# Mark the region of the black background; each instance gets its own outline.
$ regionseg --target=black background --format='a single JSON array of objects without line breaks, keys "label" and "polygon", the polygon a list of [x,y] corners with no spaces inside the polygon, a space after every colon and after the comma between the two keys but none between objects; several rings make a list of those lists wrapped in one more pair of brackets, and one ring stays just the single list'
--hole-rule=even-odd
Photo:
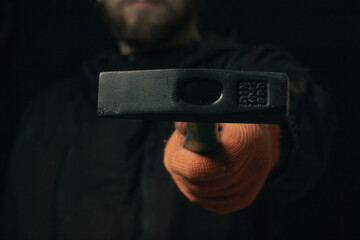
[{"label": "black background", "polygon": [[[322,206],[326,216],[313,216],[320,220],[328,221],[330,227],[337,230],[324,229],[325,237],[332,237],[335,231],[340,239],[356,238],[359,234],[358,226],[359,220],[358,209],[359,177],[357,177],[359,164],[359,115],[358,86],[359,76],[356,72],[359,63],[358,56],[359,30],[358,5],[357,1],[352,5],[348,5],[350,1],[330,0],[314,0],[292,1],[286,0],[262,1],[258,0],[246,1],[224,1],[208,0],[208,10],[205,15],[203,29],[228,34],[234,29],[241,33],[241,38],[244,43],[272,43],[287,49],[305,65],[309,67],[312,77],[330,94],[339,117],[339,131],[337,145],[338,153],[329,164],[329,171],[321,186],[324,190],[313,193],[314,206]],[[21,0],[0,0],[0,81],[0,105],[1,109],[0,122],[0,151],[1,186],[4,179],[12,142],[15,135],[19,116],[26,105],[34,96],[55,81],[59,81],[76,70],[82,62],[102,49],[114,44],[111,36],[97,14],[89,0],[39,0],[35,1]]]}]

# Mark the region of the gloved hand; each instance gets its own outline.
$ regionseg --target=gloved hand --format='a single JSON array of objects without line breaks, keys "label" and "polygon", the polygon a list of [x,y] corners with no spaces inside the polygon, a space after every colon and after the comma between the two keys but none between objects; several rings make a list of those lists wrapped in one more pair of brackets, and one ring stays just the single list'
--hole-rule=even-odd
[{"label": "gloved hand", "polygon": [[278,125],[262,124],[218,124],[222,129],[221,134],[221,145],[213,152],[202,154],[198,154],[190,151],[184,147],[185,143],[186,123],[178,123],[178,130],[174,131],[165,148],[164,157],[164,163],[167,170],[171,175],[180,190],[189,200],[197,203],[209,210],[222,214],[230,213],[248,206],[254,201],[266,180],[269,173],[278,161],[280,153],[280,128]]}]

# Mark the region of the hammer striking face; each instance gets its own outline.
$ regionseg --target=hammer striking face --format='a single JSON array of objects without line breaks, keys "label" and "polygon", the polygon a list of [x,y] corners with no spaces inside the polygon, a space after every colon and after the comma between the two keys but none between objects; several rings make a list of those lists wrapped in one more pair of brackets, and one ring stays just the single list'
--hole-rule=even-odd
[{"label": "hammer striking face", "polygon": [[172,121],[203,122],[246,123],[278,123],[284,120],[288,114],[289,98],[289,82],[286,73],[264,72],[236,71],[209,69],[168,69],[164,70],[153,70],[106,72],[100,73],[98,100],[98,116],[103,117]]}]

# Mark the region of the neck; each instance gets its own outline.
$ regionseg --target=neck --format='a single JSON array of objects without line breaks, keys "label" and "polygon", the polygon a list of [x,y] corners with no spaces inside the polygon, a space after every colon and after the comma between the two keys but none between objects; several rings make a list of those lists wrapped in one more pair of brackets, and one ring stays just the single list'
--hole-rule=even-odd
[{"label": "neck", "polygon": [[184,30],[178,32],[174,37],[167,41],[161,44],[160,46],[155,44],[151,45],[141,46],[135,46],[121,40],[119,40],[118,44],[121,54],[126,55],[131,54],[137,52],[145,51],[149,51],[157,49],[160,47],[167,47],[178,46],[186,44],[194,40],[200,40],[201,36],[195,24],[191,23],[189,27],[184,29]]}]

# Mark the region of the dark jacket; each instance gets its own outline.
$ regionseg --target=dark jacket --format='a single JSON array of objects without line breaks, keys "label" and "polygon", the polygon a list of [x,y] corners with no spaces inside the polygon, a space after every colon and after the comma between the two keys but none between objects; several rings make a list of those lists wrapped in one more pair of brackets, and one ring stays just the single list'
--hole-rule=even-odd
[{"label": "dark jacket", "polygon": [[[197,239],[277,239],[288,237],[292,238],[322,234],[316,221],[311,220],[311,211],[317,211],[302,205],[324,174],[330,151],[329,138],[333,114],[326,95],[310,78],[306,69],[284,50],[268,45],[254,46],[240,44],[236,41],[209,35],[201,41],[182,46],[124,56],[119,55],[114,49],[106,52],[85,63],[81,72],[70,79],[55,85],[30,104],[22,119],[12,153],[2,215],[3,239]],[[281,160],[269,177],[267,183],[254,203],[249,207],[227,215],[212,213],[189,201],[182,195],[163,166],[163,151],[166,141],[174,129],[172,122],[161,122],[111,119],[98,119],[96,110],[98,74],[103,71],[172,68],[182,67],[284,72],[289,75],[291,82],[291,103],[289,120],[282,124]]]}]

